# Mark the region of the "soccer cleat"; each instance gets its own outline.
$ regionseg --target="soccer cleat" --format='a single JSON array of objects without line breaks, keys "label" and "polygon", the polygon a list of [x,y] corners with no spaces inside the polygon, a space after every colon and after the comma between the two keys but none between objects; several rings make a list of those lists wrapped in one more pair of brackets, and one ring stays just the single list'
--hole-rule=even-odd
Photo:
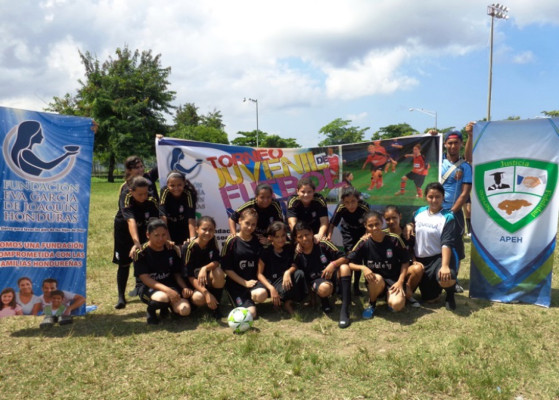
[{"label": "soccer cleat", "polygon": [[419,302],[413,297],[411,297],[407,299],[408,304],[409,303],[411,307],[416,308],[420,308],[421,306]]},{"label": "soccer cleat", "polygon": [[458,293],[463,293],[464,291],[464,289],[460,284],[456,283],[455,288],[455,292]]},{"label": "soccer cleat", "polygon": [[168,318],[170,314],[170,310],[169,307],[164,307],[160,309],[159,317],[162,319],[164,318]]},{"label": "soccer cleat", "polygon": [[221,320],[224,316],[219,307],[216,308],[216,309],[212,311],[212,315],[214,319],[219,320]]},{"label": "soccer cleat", "polygon": [[395,193],[394,196],[397,196],[404,195],[405,192],[399,191]]},{"label": "soccer cleat", "polygon": [[53,316],[45,316],[43,320],[40,324],[39,327],[42,329],[49,328],[53,326],[57,321],[57,318]]},{"label": "soccer cleat", "polygon": [[130,291],[129,291],[128,295],[130,296],[128,297],[133,297],[138,296],[138,289],[136,286],[135,288]]},{"label": "soccer cleat", "polygon": [[375,308],[371,303],[367,308],[366,307],[362,313],[362,318],[365,319],[372,319],[374,315]]},{"label": "soccer cleat", "polygon": [[119,299],[117,303],[114,307],[116,309],[124,309],[126,306],[126,301],[124,299],[120,298]]},{"label": "soccer cleat", "polygon": [[339,321],[339,328],[344,329],[350,326],[351,322],[350,323],[350,318],[347,316],[343,316],[345,317],[341,317]]},{"label": "soccer cleat", "polygon": [[331,306],[328,298],[326,296],[325,298],[321,298],[322,307],[322,311],[326,314],[330,314],[332,311],[332,306]]},{"label": "soccer cleat", "polygon": [[59,318],[59,325],[66,325],[71,324],[73,323],[73,319],[72,316],[66,315],[64,315]]},{"label": "soccer cleat", "polygon": [[446,293],[445,306],[447,309],[448,310],[455,310],[456,308],[456,304],[453,291],[450,291]]},{"label": "soccer cleat", "polygon": [[147,311],[147,317],[146,321],[148,325],[155,325],[159,324],[159,320],[156,313],[156,309],[150,306],[148,306]]}]

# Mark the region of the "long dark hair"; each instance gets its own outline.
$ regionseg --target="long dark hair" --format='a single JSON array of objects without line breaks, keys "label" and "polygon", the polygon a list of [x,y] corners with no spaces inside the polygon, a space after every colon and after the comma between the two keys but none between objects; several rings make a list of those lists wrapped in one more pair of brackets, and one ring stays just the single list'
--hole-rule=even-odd
[{"label": "long dark hair", "polygon": [[167,176],[167,180],[172,179],[170,178],[176,179],[180,179],[184,182],[185,186],[185,189],[189,192],[190,192],[194,207],[196,206],[197,201],[197,197],[198,195],[196,189],[192,183],[187,179],[186,179],[185,175],[180,172],[176,170],[174,170],[169,172]]}]

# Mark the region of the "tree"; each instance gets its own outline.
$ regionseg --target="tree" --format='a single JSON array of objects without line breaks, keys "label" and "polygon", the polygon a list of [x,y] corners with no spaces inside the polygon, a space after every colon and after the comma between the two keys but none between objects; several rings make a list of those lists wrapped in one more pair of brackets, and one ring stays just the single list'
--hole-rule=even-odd
[{"label": "tree", "polygon": [[208,114],[201,117],[201,119],[200,124],[206,126],[215,128],[221,130],[223,130],[225,127],[222,120],[223,118],[221,112],[218,110],[214,109],[212,112],[208,112]]},{"label": "tree", "polygon": [[337,118],[320,129],[319,133],[324,135],[327,137],[323,141],[319,142],[318,146],[329,146],[342,144],[363,142],[363,138],[366,131],[370,129],[369,127],[363,128],[348,126],[351,122],[351,120],[342,120],[341,118]]},{"label": "tree", "polygon": [[543,114],[548,117],[559,117],[559,110],[555,110],[551,111],[542,111]]},{"label": "tree", "polygon": [[229,144],[227,133],[222,130],[210,126],[200,125],[198,126],[182,126],[177,130],[173,131],[169,136],[191,140],[194,140],[212,143],[216,143]]},{"label": "tree", "polygon": [[419,133],[407,123],[401,123],[399,124],[394,124],[382,127],[376,132],[375,132],[371,138],[371,140],[379,140],[400,137],[406,136],[410,136]]},{"label": "tree", "polygon": [[126,47],[115,51],[116,57],[109,57],[103,64],[89,52],[79,54],[85,69],[85,80],[79,80],[80,87],[74,97],[68,94],[61,98],[55,97],[46,110],[67,114],[80,115],[93,118],[99,125],[95,140],[95,152],[101,159],[105,155],[109,162],[108,181],[113,182],[116,159],[123,159],[133,153],[143,157],[152,156],[154,152],[154,138],[157,133],[165,134],[167,130],[164,114],[170,114],[171,102],[175,97],[175,92],[168,89],[169,83],[170,67],[162,68],[159,55],[153,56],[151,51],[132,51]]},{"label": "tree", "polygon": [[174,121],[176,128],[178,128],[181,126],[198,126],[200,122],[200,118],[198,115],[198,107],[196,107],[194,103],[186,103],[184,106],[180,105],[177,109],[175,114]]},{"label": "tree", "polygon": [[[258,130],[258,147],[277,148],[297,148],[301,146],[295,141],[297,140],[292,138],[283,138],[278,135],[270,135],[264,131]],[[257,130],[247,132],[241,131],[237,132],[238,137],[234,139],[231,143],[238,146],[257,147]]]}]

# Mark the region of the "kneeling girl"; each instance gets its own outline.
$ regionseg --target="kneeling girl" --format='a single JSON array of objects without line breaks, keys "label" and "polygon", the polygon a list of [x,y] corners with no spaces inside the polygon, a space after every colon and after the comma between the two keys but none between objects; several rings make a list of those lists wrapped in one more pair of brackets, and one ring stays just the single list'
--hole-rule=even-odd
[{"label": "kneeling girl", "polygon": [[258,284],[257,275],[257,269],[262,247],[257,237],[253,234],[257,225],[258,215],[255,209],[251,208],[247,208],[241,212],[239,219],[240,228],[238,234],[229,236],[224,245],[221,256],[222,260],[222,268],[227,276],[226,281],[226,288],[230,296],[235,307],[247,307],[255,319],[257,316],[256,307],[255,303],[260,303],[266,300],[267,296],[266,288],[260,287],[254,287]]},{"label": "kneeling girl", "polygon": [[332,310],[328,297],[333,293],[336,280],[340,277],[342,298],[342,305],[340,313],[339,328],[346,328],[350,325],[349,310],[350,300],[351,271],[347,263],[347,259],[343,252],[339,251],[335,245],[327,240],[323,240],[315,244],[312,228],[306,222],[300,221],[295,224],[292,235],[300,246],[301,252],[296,255],[295,260],[296,267],[304,271],[306,281],[312,291],[318,295],[321,299],[323,313],[330,313]]},{"label": "kneeling girl", "polygon": [[410,258],[400,237],[391,233],[387,233],[382,230],[383,222],[382,215],[375,211],[370,211],[365,216],[365,226],[368,238],[360,240],[348,256],[351,270],[362,270],[369,292],[370,305],[363,311],[363,318],[368,319],[372,318],[375,310],[377,297],[386,294],[388,306],[395,311],[400,311],[405,305],[406,298],[404,289],[405,279]]},{"label": "kneeling girl", "polygon": [[191,310],[187,298],[191,297],[193,292],[187,286],[181,274],[181,266],[179,254],[175,249],[169,249],[165,246],[170,237],[166,223],[160,219],[153,219],[147,225],[147,236],[148,240],[135,255],[134,268],[135,276],[142,282],[138,289],[138,294],[141,300],[148,305],[147,310],[147,324],[156,324],[160,323],[155,311],[160,310],[160,316],[166,316],[169,305],[175,313],[184,316],[189,315]]},{"label": "kneeling girl", "polygon": [[293,262],[294,256],[294,249],[291,243],[287,243],[287,227],[283,222],[277,221],[268,226],[267,235],[268,241],[271,245],[263,249],[258,266],[258,275],[259,285],[266,288],[272,300],[275,307],[279,307],[283,303],[285,309],[289,314],[293,314],[293,301],[299,302],[302,301],[306,293],[306,289],[303,271],[297,269]]},{"label": "kneeling girl", "polygon": [[186,275],[190,283],[195,290],[191,300],[198,307],[207,305],[209,309],[213,311],[213,315],[217,319],[222,317],[219,305],[225,283],[225,276],[223,271],[220,267],[220,259],[218,246],[215,236],[216,224],[214,218],[207,216],[203,216],[197,221],[196,234],[196,239],[183,246],[184,262],[186,269]]}]

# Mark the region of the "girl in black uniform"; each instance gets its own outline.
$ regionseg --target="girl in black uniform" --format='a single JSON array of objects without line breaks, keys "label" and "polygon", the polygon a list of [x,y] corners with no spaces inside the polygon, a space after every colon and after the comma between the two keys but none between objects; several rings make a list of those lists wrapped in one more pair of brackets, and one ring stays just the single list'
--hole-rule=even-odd
[{"label": "girl in black uniform", "polygon": [[240,212],[248,208],[254,208],[258,214],[258,221],[255,234],[263,245],[267,244],[267,230],[269,225],[275,221],[284,221],[283,211],[279,202],[274,198],[273,189],[269,184],[261,183],[255,187],[255,197],[244,204],[231,214],[229,218],[229,225],[231,234],[236,234],[237,232],[236,226],[239,221]]},{"label": "girl in black uniform", "polygon": [[185,178],[183,174],[177,171],[171,171],[167,177],[167,183],[161,192],[161,207],[166,216],[171,239],[176,244],[181,246],[190,240],[194,239],[196,235],[196,217],[195,213],[196,209],[197,193],[193,185]]},{"label": "girl in black uniform", "polygon": [[[327,236],[327,240],[331,240],[334,228],[341,223],[340,231],[342,235],[344,250],[347,255],[359,240],[365,234],[365,230],[363,217],[369,210],[368,204],[362,200],[359,192],[352,186],[342,188],[341,198],[341,202],[337,205],[330,223]],[[354,294],[360,296],[361,292],[359,288],[359,283],[361,275],[361,271],[353,271],[354,278],[353,289]]]},{"label": "girl in black uniform", "polygon": [[158,179],[158,171],[157,166],[145,173],[145,167],[143,162],[141,158],[135,155],[127,158],[124,163],[125,170],[125,174],[124,178],[125,182],[121,187],[121,191],[130,189],[126,187],[133,178],[137,176],[143,176],[149,182],[148,191],[150,197],[154,197],[159,203],[159,197],[156,185],[155,183]]},{"label": "girl in black uniform", "polygon": [[381,214],[375,211],[370,211],[365,217],[365,227],[369,237],[359,241],[348,256],[351,270],[362,270],[369,291],[370,305],[364,310],[362,316],[366,319],[372,318],[375,310],[377,298],[382,294],[386,294],[388,306],[395,311],[400,311],[405,305],[406,298],[404,289],[405,279],[410,258],[401,239],[398,235],[387,233],[382,230],[383,218]]},{"label": "girl in black uniform", "polygon": [[328,298],[333,293],[335,280],[338,276],[341,282],[342,304],[340,313],[339,328],[347,328],[350,324],[349,312],[350,298],[351,271],[347,263],[347,259],[343,252],[339,251],[337,247],[327,240],[322,240],[316,245],[314,241],[313,232],[308,224],[300,220],[295,226],[292,235],[302,251],[295,256],[295,265],[304,272],[306,281],[311,290],[320,297],[322,304],[322,309],[324,313],[332,313],[332,308]]},{"label": "girl in black uniform", "polygon": [[187,298],[191,297],[193,292],[187,286],[181,275],[181,267],[179,253],[174,249],[168,249],[166,246],[169,239],[169,233],[165,222],[160,219],[154,219],[147,225],[147,236],[148,240],[135,255],[134,268],[135,276],[142,282],[137,290],[141,300],[148,305],[147,310],[147,324],[156,324],[160,323],[155,311],[160,310],[160,316],[167,315],[169,305],[175,313],[181,316],[186,316],[190,314],[191,309]]},{"label": "girl in black uniform", "polygon": [[403,227],[401,224],[402,216],[397,206],[393,205],[388,205],[384,211],[384,218],[389,232],[400,236],[410,256],[410,264],[407,270],[405,290],[407,300],[412,307],[420,307],[419,303],[413,296],[413,294],[417,288],[422,278],[424,272],[424,268],[423,264],[415,260],[414,250],[415,240],[415,235],[413,231],[413,225],[409,224]]},{"label": "girl in black uniform", "polygon": [[290,229],[293,230],[298,221],[302,221],[309,224],[317,242],[326,236],[328,229],[328,212],[326,202],[322,194],[316,193],[316,186],[310,178],[303,178],[298,181],[297,190],[297,194],[289,197],[287,209],[287,218]]},{"label": "girl in black uniform", "polygon": [[257,271],[258,261],[261,253],[262,247],[255,235],[253,235],[257,225],[258,215],[255,209],[248,208],[241,212],[239,220],[240,230],[236,235],[229,236],[224,245],[222,252],[222,267],[227,276],[226,281],[226,288],[233,301],[234,307],[247,307],[255,319],[257,315],[255,303],[260,303],[266,300],[267,293],[265,288],[255,287],[257,283]]},{"label": "girl in black uniform", "polygon": [[184,264],[186,268],[186,275],[190,283],[195,290],[191,300],[198,308],[207,305],[213,312],[214,317],[219,320],[222,316],[219,306],[225,282],[225,276],[223,271],[220,267],[220,259],[218,246],[215,237],[216,224],[214,218],[207,216],[202,216],[197,223],[196,232],[197,236],[196,239],[183,246],[183,250]]},{"label": "girl in black uniform", "polygon": [[303,271],[297,269],[293,262],[294,256],[294,248],[291,243],[287,243],[287,227],[283,222],[277,221],[271,224],[268,228],[267,235],[271,245],[263,249],[258,266],[258,274],[259,286],[265,287],[275,307],[279,307],[283,303],[285,310],[290,314],[294,314],[293,301],[301,302],[306,294],[306,288]]},{"label": "girl in black uniform", "polygon": [[119,201],[119,209],[115,217],[114,224],[114,249],[113,262],[119,266],[117,272],[118,301],[114,308],[119,309],[125,308],[126,304],[125,295],[126,286],[129,275],[129,268],[132,261],[133,254],[141,248],[141,244],[147,240],[146,233],[147,223],[150,218],[164,218],[156,200],[148,195],[149,182],[144,178],[139,175],[131,179],[128,192],[122,191]]}]

